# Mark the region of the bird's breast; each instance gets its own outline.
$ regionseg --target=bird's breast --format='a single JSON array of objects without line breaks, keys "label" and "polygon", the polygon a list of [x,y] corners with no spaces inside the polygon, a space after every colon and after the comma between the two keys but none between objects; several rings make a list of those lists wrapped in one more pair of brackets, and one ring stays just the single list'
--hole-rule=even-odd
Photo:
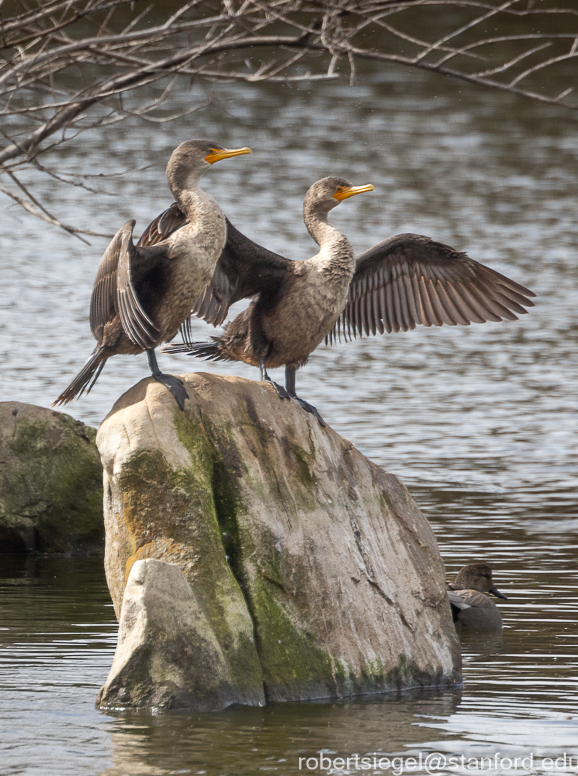
[{"label": "bird's breast", "polygon": [[332,329],[344,308],[346,303],[350,278],[346,275],[338,277],[329,275],[310,264],[305,275],[296,277],[282,297],[276,309],[264,321],[264,333],[271,342],[276,361],[282,358],[282,363],[296,364],[304,361],[308,356],[324,339]]},{"label": "bird's breast", "polygon": [[224,247],[226,239],[226,226],[223,216],[222,223],[218,222],[209,230],[202,230],[184,227],[175,234],[169,252],[170,260],[168,274],[166,301],[159,312],[157,325],[161,331],[161,341],[166,341],[174,336],[182,322],[189,316],[196,301],[210,282],[215,270],[216,263]]}]

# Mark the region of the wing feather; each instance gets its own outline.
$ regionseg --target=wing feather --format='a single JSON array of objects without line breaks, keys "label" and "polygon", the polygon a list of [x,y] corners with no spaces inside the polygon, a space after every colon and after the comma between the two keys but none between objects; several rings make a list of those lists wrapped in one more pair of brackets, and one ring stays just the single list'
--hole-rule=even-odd
[{"label": "wing feather", "polygon": [[411,283],[411,279],[406,275],[402,275],[402,279],[404,288],[404,296],[407,301],[409,328],[414,330],[416,325],[420,321],[418,312],[415,305],[415,300]]},{"label": "wing feather", "polygon": [[374,311],[375,330],[371,333],[375,334],[378,330],[382,335],[384,332],[383,322],[382,319],[380,305],[379,291],[376,287],[372,293],[373,313]]},{"label": "wing feather", "polygon": [[426,320],[425,325],[430,327],[433,326],[441,326],[443,322],[437,316],[433,305],[429,295],[428,280],[424,272],[422,273],[419,279],[419,285],[421,297],[426,316]]},{"label": "wing feather", "polygon": [[497,297],[499,292],[492,288],[489,293],[484,294],[484,287],[481,283],[479,287],[472,286],[469,290],[470,292],[488,312],[489,319],[495,321],[500,321],[504,319],[511,320],[517,320],[517,316],[501,303]]},{"label": "wing feather", "polygon": [[424,311],[419,290],[418,276],[414,273],[411,279],[411,283],[413,292],[414,304],[416,308],[417,317],[415,321],[419,324],[424,325]]},{"label": "wing feather", "polygon": [[104,326],[113,318],[116,312],[116,279],[119,257],[126,231],[133,228],[135,222],[131,221],[124,225],[115,235],[108,246],[98,266],[94,282],[90,305],[89,320],[94,339],[100,340]]},{"label": "wing feather", "polygon": [[415,324],[412,313],[411,313],[406,283],[407,278],[402,274],[398,279],[398,283],[400,294],[401,307],[404,324],[404,331],[408,331],[415,328]]},{"label": "wing feather", "polygon": [[443,288],[445,288],[447,295],[463,317],[468,323],[474,322],[481,323],[485,322],[485,320],[480,320],[476,313],[470,308],[465,299],[462,298],[456,291],[454,284],[448,284]]},{"label": "wing feather", "polygon": [[366,336],[370,334],[370,311],[369,306],[367,303],[368,299],[367,294],[367,281],[366,286],[365,293],[359,299],[360,312],[362,317],[363,329]]},{"label": "wing feather", "polygon": [[347,304],[342,314],[341,323],[350,325],[352,336],[372,334],[378,331],[407,331],[420,324],[424,326],[461,325],[490,321],[515,320],[535,304],[530,300],[535,294],[504,275],[471,259],[467,255],[426,237],[413,234],[403,234],[392,237],[367,251],[358,258]]},{"label": "wing feather", "polygon": [[390,331],[387,317],[386,307],[385,290],[385,285],[380,285],[377,291],[379,300],[379,304],[380,316],[382,326],[380,329],[380,333],[389,332]]},{"label": "wing feather", "polygon": [[455,325],[455,322],[452,317],[445,308],[442,298],[440,297],[439,290],[441,286],[440,282],[430,280],[428,284],[428,290],[431,303],[440,321],[448,325]]},{"label": "wing feather", "polygon": [[458,324],[466,326],[470,324],[469,320],[459,309],[450,297],[448,291],[450,286],[448,285],[440,283],[437,291],[440,299],[449,316],[454,321],[453,326]]},{"label": "wing feather", "polygon": [[403,329],[403,321],[401,305],[400,290],[398,286],[398,279],[397,277],[391,282],[392,288],[392,292],[394,308],[395,322],[395,326],[394,331],[397,332]]},{"label": "wing feather", "polygon": [[187,223],[187,217],[176,203],[174,203],[153,220],[147,227],[141,236],[136,247],[151,247],[166,239]]},{"label": "wing feather", "polygon": [[[503,287],[500,287],[500,289],[495,291],[494,293],[496,300],[500,302],[506,307],[516,313],[520,314],[524,314],[527,312],[523,306],[515,299],[510,296],[506,295],[502,290]],[[510,292],[511,295],[514,292]]]},{"label": "wing feather", "polygon": [[395,310],[394,305],[392,283],[389,281],[385,287],[385,298],[386,304],[385,308],[388,322],[387,327],[388,334],[389,333],[396,331],[395,324]]},{"label": "wing feather", "polygon": [[118,254],[118,263],[116,275],[116,306],[123,330],[133,342],[144,349],[154,347],[158,331],[142,307],[137,297],[133,282],[133,263],[138,260],[139,254],[133,243],[132,234],[135,222],[130,220],[122,229],[122,237]]},{"label": "wing feather", "polygon": [[349,298],[340,320],[340,326],[348,323],[353,337],[381,331],[393,332],[406,331],[417,326],[468,325],[472,322],[481,323],[488,321],[514,320],[534,305],[531,299],[535,294],[509,278],[469,258],[466,254],[426,237],[412,234],[402,234],[388,239],[367,251],[359,257],[350,289]]},{"label": "wing feather", "polygon": [[469,287],[461,283],[455,285],[456,292],[460,294],[462,298],[466,300],[469,307],[478,317],[478,321],[474,320],[474,322],[484,323],[493,317],[489,310],[478,300]]}]

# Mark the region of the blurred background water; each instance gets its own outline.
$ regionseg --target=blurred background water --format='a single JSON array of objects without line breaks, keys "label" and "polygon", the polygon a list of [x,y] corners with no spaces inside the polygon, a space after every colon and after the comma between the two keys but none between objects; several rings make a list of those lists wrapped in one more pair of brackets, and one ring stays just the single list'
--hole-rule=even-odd
[{"label": "blurred background water", "polygon": [[[125,176],[91,180],[103,190],[98,196],[37,181],[52,209],[65,222],[109,233],[134,216],[138,232],[171,201],[163,171],[171,151],[183,139],[206,136],[229,146],[251,145],[254,155],[217,164],[203,182],[235,225],[250,237],[291,258],[307,258],[316,251],[301,222],[302,197],[312,181],[331,173],[376,186],[375,192],[343,203],[331,216],[360,251],[396,232],[416,232],[443,241],[515,279],[538,293],[537,306],[518,322],[423,330],[320,348],[298,375],[298,393],[316,406],[329,423],[373,460],[402,479],[432,523],[449,575],[473,560],[488,560],[509,602],[500,604],[506,626],[501,638],[464,638],[464,686],[461,690],[339,704],[290,705],[206,715],[106,716],[94,710],[94,700],[112,659],[116,626],[100,560],[0,560],[0,768],[1,774],[212,774],[298,773],[298,758],[324,750],[341,754],[433,752],[472,756],[535,753],[530,773],[548,772],[538,759],[578,753],[578,471],[576,449],[578,363],[576,175],[578,171],[578,124],[568,112],[413,71],[364,69],[360,85],[222,85],[210,94],[210,107],[167,126],[127,125],[80,137],[59,157],[60,168],[95,175],[129,169]],[[90,247],[12,208],[5,212],[0,237],[0,398],[50,406],[94,347],[86,317],[94,273],[108,241],[92,237]],[[111,358],[92,393],[65,409],[96,427],[123,391],[148,374],[145,356]],[[159,355],[162,369],[178,373],[201,370],[258,378],[257,370],[244,365],[207,365],[191,359]],[[175,108],[190,106],[205,95],[182,89]],[[203,322],[194,324],[197,340],[214,333]]]}]

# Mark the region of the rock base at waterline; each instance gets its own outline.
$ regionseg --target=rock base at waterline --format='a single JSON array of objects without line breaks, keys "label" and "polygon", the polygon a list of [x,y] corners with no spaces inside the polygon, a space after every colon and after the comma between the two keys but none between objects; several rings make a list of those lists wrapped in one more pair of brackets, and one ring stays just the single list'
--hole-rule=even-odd
[{"label": "rock base at waterline", "polygon": [[[190,671],[181,671],[167,654],[162,671],[182,677],[172,688],[142,694],[142,682],[110,676],[99,697],[100,706],[208,708],[202,697],[215,697],[213,708],[222,708],[235,696],[243,703],[349,697],[410,687],[452,684],[457,680],[461,657],[446,595],[443,564],[431,529],[400,481],[372,463],[330,428],[323,428],[294,402],[280,401],[272,385],[199,373],[183,377],[190,398],[181,413],[167,389],[152,379],[143,380],[120,399],[101,426],[97,439],[105,471],[106,574],[118,617],[132,566],[139,560],[156,559],[178,566],[186,578],[208,652],[192,650]],[[218,668],[206,669],[205,656],[219,654],[225,662]],[[230,694],[211,696],[211,687],[234,687]],[[157,606],[168,607],[168,600],[159,594]],[[121,625],[119,650],[126,652]],[[161,641],[168,625],[156,630]],[[208,696],[198,680],[204,676]],[[147,603],[147,617],[156,617]]]},{"label": "rock base at waterline", "polygon": [[252,647],[252,631],[248,629],[238,635],[248,641],[246,671],[235,670],[229,663],[228,656],[198,603],[194,592],[178,566],[153,559],[136,561],[132,568],[124,594],[120,621],[118,646],[107,682],[101,689],[97,704],[121,707],[127,702],[130,706],[195,711],[221,709],[235,703],[250,705],[264,705],[265,701],[258,665]]}]

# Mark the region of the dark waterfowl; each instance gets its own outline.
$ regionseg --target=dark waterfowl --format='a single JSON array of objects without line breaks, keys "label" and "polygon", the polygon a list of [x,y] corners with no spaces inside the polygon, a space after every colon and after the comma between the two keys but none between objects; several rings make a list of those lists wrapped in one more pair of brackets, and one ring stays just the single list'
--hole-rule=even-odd
[{"label": "dark waterfowl", "polygon": [[[319,416],[315,409],[295,395],[295,373],[307,360],[311,352],[325,339],[328,344],[363,336],[411,330],[417,326],[468,325],[472,322],[515,320],[533,306],[533,292],[448,246],[423,236],[408,234],[394,236],[373,247],[355,259],[349,243],[342,233],[327,222],[327,213],[344,198],[344,192],[369,189],[363,186],[356,190],[344,179],[326,178],[311,186],[304,201],[304,218],[308,231],[320,246],[318,255],[306,261],[291,261],[269,251],[246,238],[227,222],[227,244],[211,282],[195,306],[194,314],[214,325],[222,323],[231,304],[243,298],[254,297],[250,306],[227,325],[224,334],[206,343],[193,343],[188,332],[184,343],[167,347],[169,353],[185,352],[208,359],[242,361],[260,367],[262,379],[268,379],[266,368],[286,366],[286,390],[276,386],[280,397],[293,397],[307,410]],[[182,223],[187,217],[173,205],[150,230],[153,239]]]},{"label": "dark waterfowl", "polygon": [[65,404],[93,387],[107,359],[116,354],[137,354],[146,350],[152,375],[169,389],[182,409],[187,395],[182,382],[176,377],[161,373],[156,360],[155,348],[174,337],[182,323],[188,318],[195,303],[210,281],[226,241],[226,225],[224,216],[216,202],[197,186],[201,177],[216,161],[251,152],[248,148],[228,150],[211,141],[191,140],[181,144],[172,154],[166,170],[168,185],[185,219],[183,223],[154,245],[133,245],[134,220],[128,221],[115,235],[102,258],[97,271],[90,306],[90,326],[98,345],[79,373],[53,405]]},{"label": "dark waterfowl", "polygon": [[[210,343],[176,345],[167,347],[168,352],[185,352],[215,360],[240,361],[259,367],[262,380],[271,382],[266,369],[286,366],[287,376],[285,389],[273,382],[281,398],[294,399],[306,410],[315,414],[324,426],[317,410],[295,394],[295,371],[306,362],[310,353],[318,346],[333,327],[346,303],[347,291],[353,275],[355,262],[352,246],[344,235],[327,221],[328,213],[342,201],[360,193],[373,190],[373,185],[354,186],[342,178],[327,177],[310,186],[304,201],[304,222],[311,236],[319,246],[319,252],[312,258],[302,261],[278,260],[257,278],[258,295],[248,308],[227,325],[225,333]],[[199,314],[202,318],[207,300],[200,300]],[[242,296],[250,296],[245,285]],[[262,261],[254,268],[263,270]]]},{"label": "dark waterfowl", "polygon": [[453,619],[457,627],[466,627],[473,630],[500,630],[502,626],[502,619],[500,611],[493,601],[484,594],[488,593],[507,601],[507,597],[494,586],[491,567],[485,563],[474,563],[466,566],[460,570],[454,582],[448,584],[448,596],[451,606]]}]

